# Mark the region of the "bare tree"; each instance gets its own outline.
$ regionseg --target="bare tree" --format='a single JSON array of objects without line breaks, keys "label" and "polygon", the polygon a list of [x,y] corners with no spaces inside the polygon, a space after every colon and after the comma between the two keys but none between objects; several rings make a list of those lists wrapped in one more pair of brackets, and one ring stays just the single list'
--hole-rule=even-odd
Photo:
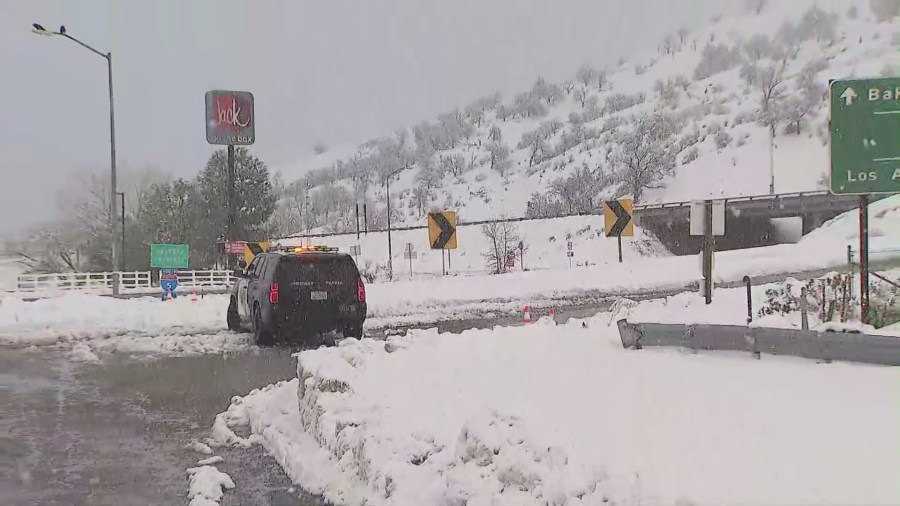
[{"label": "bare tree", "polygon": [[571,80],[567,80],[562,84],[562,88],[566,94],[571,94],[574,89],[575,89],[576,85],[575,81]]},{"label": "bare tree", "polygon": [[773,52],[772,44],[771,40],[764,35],[760,34],[757,34],[752,37],[744,44],[743,49],[749,61],[755,63],[772,54]]},{"label": "bare tree", "polygon": [[606,85],[608,81],[607,76],[607,72],[604,70],[596,70],[594,76],[594,81],[599,91],[603,91],[603,90]]},{"label": "bare tree", "polygon": [[679,122],[675,116],[666,112],[657,111],[652,113],[645,113],[634,119],[631,130],[621,133],[618,140],[618,150],[613,156],[612,161],[620,167],[619,178],[638,202],[646,189],[659,188],[663,178],[672,174],[676,166],[675,162],[677,145],[673,138],[680,128]]},{"label": "bare tree", "polygon": [[489,153],[490,169],[498,172],[502,176],[504,176],[509,167],[509,156],[510,150],[506,145],[499,141],[493,142],[493,141],[486,145]]},{"label": "bare tree", "polygon": [[774,103],[781,95],[783,91],[783,86],[785,62],[781,62],[768,64],[758,67],[754,79],[756,87],[760,94],[761,117],[764,124],[770,128],[774,134],[778,121]]},{"label": "bare tree", "polygon": [[517,226],[513,223],[504,221],[502,222],[493,222],[482,225],[482,233],[487,240],[487,250],[481,254],[485,260],[486,267],[494,274],[502,274],[507,272],[507,260],[518,248],[520,237]]},{"label": "bare tree", "polygon": [[677,39],[675,35],[671,34],[666,34],[662,41],[660,48],[662,53],[666,55],[670,55],[675,50],[677,43]]},{"label": "bare tree", "polygon": [[466,162],[462,154],[454,153],[455,154],[440,155],[440,162],[446,172],[448,172],[455,176],[460,176],[464,171],[466,167]]},{"label": "bare tree", "polygon": [[489,140],[494,142],[498,142],[502,140],[502,133],[501,129],[497,126],[493,125],[490,130],[488,138]]},{"label": "bare tree", "polygon": [[679,38],[679,43],[683,45],[686,40],[686,39],[689,34],[690,33],[688,29],[684,28],[680,28],[677,32],[677,34]]},{"label": "bare tree", "polygon": [[582,108],[584,107],[588,96],[590,96],[587,86],[582,86],[575,89],[574,96],[575,100],[579,102]]},{"label": "bare tree", "polygon": [[588,66],[583,66],[576,72],[576,80],[580,83],[585,87],[590,86],[594,81],[596,75],[596,71],[592,68]]}]

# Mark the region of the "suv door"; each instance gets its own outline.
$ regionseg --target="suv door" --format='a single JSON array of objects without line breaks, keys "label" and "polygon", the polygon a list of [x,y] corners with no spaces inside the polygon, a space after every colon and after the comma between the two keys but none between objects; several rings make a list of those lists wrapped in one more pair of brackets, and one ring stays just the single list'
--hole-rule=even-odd
[{"label": "suv door", "polygon": [[246,277],[242,280],[238,287],[238,311],[242,321],[249,321],[251,315],[250,308],[252,304],[252,299],[250,289],[251,281],[253,280],[254,272],[259,266],[261,260],[261,256],[257,256],[246,269]]},{"label": "suv door", "polygon": [[265,302],[261,296],[263,280],[263,275],[266,264],[272,260],[264,255],[259,255],[254,261],[255,266],[250,273],[248,280],[248,315],[252,315],[252,311],[253,303],[258,302],[262,305],[269,302],[266,298]]}]

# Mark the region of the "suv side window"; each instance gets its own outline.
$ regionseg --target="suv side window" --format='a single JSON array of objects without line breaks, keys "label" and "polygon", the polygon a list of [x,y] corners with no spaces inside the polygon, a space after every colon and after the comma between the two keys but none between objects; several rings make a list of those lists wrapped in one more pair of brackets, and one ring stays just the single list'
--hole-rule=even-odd
[{"label": "suv side window", "polygon": [[278,262],[278,259],[274,257],[270,258],[267,257],[265,261],[262,266],[260,266],[258,274],[260,280],[267,280],[270,278],[275,266]]},{"label": "suv side window", "polygon": [[260,268],[263,262],[264,258],[261,256],[257,256],[251,263],[247,271],[249,277],[253,278],[257,277],[261,269]]}]

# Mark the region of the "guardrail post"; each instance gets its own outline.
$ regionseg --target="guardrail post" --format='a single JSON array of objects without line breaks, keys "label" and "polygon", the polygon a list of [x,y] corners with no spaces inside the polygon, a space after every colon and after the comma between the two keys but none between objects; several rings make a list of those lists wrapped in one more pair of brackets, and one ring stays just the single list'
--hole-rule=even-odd
[{"label": "guardrail post", "polygon": [[808,317],[808,311],[807,288],[805,287],[801,287],[800,309],[801,313],[801,330],[809,330]]},{"label": "guardrail post", "polygon": [[752,305],[752,295],[751,291],[752,287],[752,279],[748,276],[744,276],[742,281],[746,284],[747,306],[747,324],[751,323],[753,318],[752,313],[753,310]]}]

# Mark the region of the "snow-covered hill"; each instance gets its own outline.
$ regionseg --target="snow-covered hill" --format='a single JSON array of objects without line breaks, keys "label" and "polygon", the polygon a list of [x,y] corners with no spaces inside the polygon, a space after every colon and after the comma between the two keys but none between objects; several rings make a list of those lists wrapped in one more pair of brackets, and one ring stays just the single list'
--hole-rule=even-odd
[{"label": "snow-covered hill", "polygon": [[[656,53],[637,56],[609,70],[582,68],[569,82],[554,84],[538,79],[531,89],[513,97],[490,96],[438,118],[350,150],[330,152],[282,170],[286,174],[313,168],[301,180],[287,186],[277,218],[283,231],[298,232],[312,227],[333,231],[351,230],[356,203],[367,202],[371,228],[385,225],[385,179],[391,172],[391,205],[394,224],[423,224],[428,210],[454,209],[464,222],[503,216],[582,214],[593,211],[603,198],[632,193],[642,203],[769,193],[771,156],[774,160],[776,193],[823,189],[828,166],[827,93],[828,79],[899,74],[897,45],[900,40],[897,22],[878,20],[866,0],[795,0],[767,2],[763,10],[711,21],[707,27],[693,33],[682,31],[665,37]],[[775,136],[771,155],[768,126],[774,121]]]}]

